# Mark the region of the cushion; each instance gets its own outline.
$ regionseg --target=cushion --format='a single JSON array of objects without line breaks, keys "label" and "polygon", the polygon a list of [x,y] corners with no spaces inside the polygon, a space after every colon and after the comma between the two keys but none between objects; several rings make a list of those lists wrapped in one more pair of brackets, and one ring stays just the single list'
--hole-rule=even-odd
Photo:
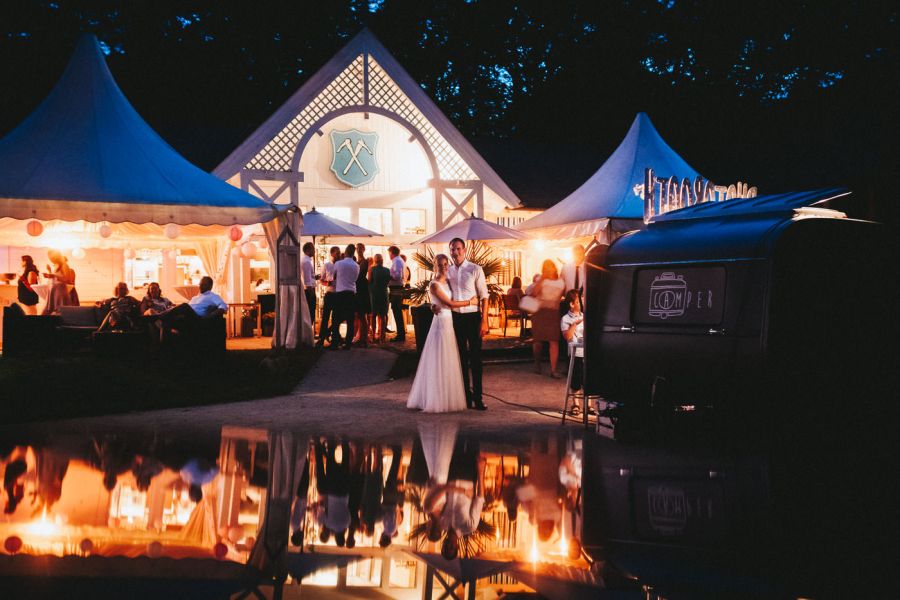
[{"label": "cushion", "polygon": [[98,311],[92,306],[59,306],[60,325],[66,327],[66,326],[77,327],[95,327],[99,326],[100,320],[98,320]]}]

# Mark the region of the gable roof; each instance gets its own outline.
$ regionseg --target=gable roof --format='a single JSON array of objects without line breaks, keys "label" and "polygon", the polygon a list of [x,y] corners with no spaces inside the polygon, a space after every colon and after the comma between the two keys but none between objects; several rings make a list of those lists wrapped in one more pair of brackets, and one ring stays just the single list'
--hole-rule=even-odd
[{"label": "gable roof", "polygon": [[544,212],[519,225],[519,229],[526,230],[563,227],[577,224],[580,228],[579,235],[590,235],[585,228],[587,222],[597,222],[600,228],[606,225],[600,220],[611,219],[643,219],[643,199],[634,193],[634,186],[644,184],[645,168],[650,167],[660,176],[695,179],[699,174],[676,153],[659,134],[645,113],[638,113],[621,143],[605,162],[586,182],[567,197]]},{"label": "gable roof", "polygon": [[[245,167],[273,170],[289,170],[288,161],[301,137],[318,118],[347,105],[379,107],[400,114],[421,130],[437,158],[442,179],[467,179],[476,176],[511,207],[519,207],[521,201],[374,35],[367,29],[363,29],[301,87],[266,121],[212,171],[221,178],[229,178]],[[363,59],[368,59],[370,94],[364,93]],[[333,89],[338,81],[357,85],[350,94]],[[395,84],[406,98],[399,98],[389,90]]]},{"label": "gable roof", "polygon": [[108,68],[96,38],[92,35],[83,35],[65,70],[47,97],[22,123],[0,141],[0,217],[72,221],[215,225],[251,224],[271,220],[276,214],[267,203],[228,184],[191,164],[166,143],[137,113],[120,90]]}]

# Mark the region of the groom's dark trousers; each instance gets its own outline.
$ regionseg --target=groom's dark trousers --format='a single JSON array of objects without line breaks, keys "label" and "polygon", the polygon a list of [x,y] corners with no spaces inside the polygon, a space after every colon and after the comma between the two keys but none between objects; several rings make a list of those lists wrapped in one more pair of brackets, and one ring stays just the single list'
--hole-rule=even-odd
[{"label": "groom's dark trousers", "polygon": [[481,354],[482,340],[480,331],[481,325],[481,316],[479,312],[465,313],[452,312],[454,330],[462,369],[463,381],[466,391],[467,406],[479,405],[483,404],[482,395],[482,358]]}]

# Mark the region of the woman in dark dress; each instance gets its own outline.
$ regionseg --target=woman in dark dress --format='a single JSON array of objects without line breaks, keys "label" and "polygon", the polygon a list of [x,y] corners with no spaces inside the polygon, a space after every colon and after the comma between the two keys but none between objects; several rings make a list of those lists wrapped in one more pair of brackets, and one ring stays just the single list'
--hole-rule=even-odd
[{"label": "woman in dark dress", "polygon": [[356,292],[355,296],[356,308],[356,317],[357,321],[356,328],[358,338],[354,340],[354,343],[358,341],[361,347],[367,347],[368,341],[368,315],[372,311],[368,280],[368,261],[364,254],[365,250],[365,245],[359,242],[356,246],[359,269],[359,273],[356,282]]},{"label": "woman in dark dress", "polygon": [[33,259],[29,254],[21,256],[23,272],[18,281],[18,303],[22,305],[26,314],[32,315],[36,315],[37,311],[36,307],[39,300],[38,294],[33,290],[32,285],[37,284],[39,271],[35,265]]},{"label": "woman in dark dress", "polygon": [[380,343],[384,343],[386,338],[386,327],[388,311],[389,287],[389,282],[391,278],[390,270],[383,265],[383,256],[377,253],[374,258],[374,265],[371,270],[370,275],[370,287],[372,302],[372,308],[373,318],[378,324],[378,334],[376,338]]}]

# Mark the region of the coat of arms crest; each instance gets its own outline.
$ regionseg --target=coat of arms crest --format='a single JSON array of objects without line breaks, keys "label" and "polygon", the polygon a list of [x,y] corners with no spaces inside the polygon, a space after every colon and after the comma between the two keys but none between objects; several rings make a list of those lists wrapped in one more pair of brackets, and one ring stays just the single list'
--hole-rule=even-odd
[{"label": "coat of arms crest", "polygon": [[378,172],[375,154],[378,140],[378,134],[373,132],[363,132],[352,129],[348,131],[333,130],[330,134],[333,148],[331,169],[340,181],[352,187],[359,187],[372,181]]}]

